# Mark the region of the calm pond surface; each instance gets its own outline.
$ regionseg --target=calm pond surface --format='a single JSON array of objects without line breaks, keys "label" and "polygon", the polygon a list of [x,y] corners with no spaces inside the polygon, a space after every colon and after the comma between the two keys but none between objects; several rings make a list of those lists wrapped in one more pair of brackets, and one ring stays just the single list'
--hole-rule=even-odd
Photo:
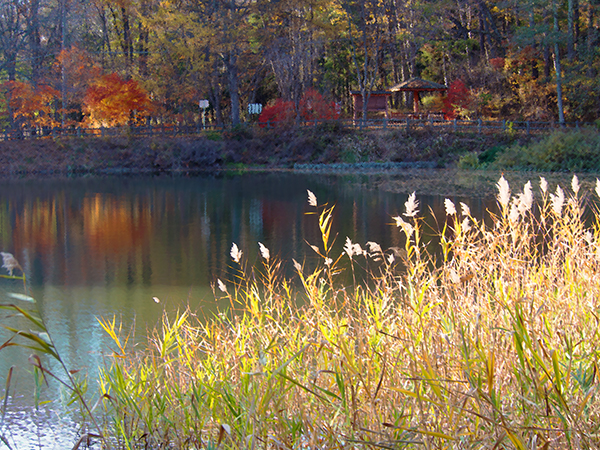
[{"label": "calm pond surface", "polygon": [[[218,278],[230,279],[232,241],[239,245],[249,263],[257,261],[259,241],[291,266],[291,258],[307,261],[314,257],[307,243],[319,243],[316,215],[305,214],[313,210],[307,203],[307,188],[315,193],[320,204],[336,204],[333,227],[340,250],[346,236],[359,243],[375,241],[385,248],[400,244],[400,234],[391,217],[402,213],[409,194],[416,190],[422,216],[430,216],[429,208],[440,221],[444,219],[443,199],[468,203],[474,216],[482,217],[486,208],[494,208],[495,184],[501,174],[493,172],[465,172],[446,170],[409,170],[383,173],[303,173],[283,172],[181,176],[5,180],[0,182],[0,250],[14,254],[25,270],[32,294],[44,316],[54,340],[69,369],[79,369],[88,374],[92,393],[96,388],[96,376],[111,346],[96,318],[116,318],[141,341],[148,330],[157,324],[164,309],[173,312],[188,305],[200,314],[209,315],[217,309],[210,285]],[[0,381],[4,398],[7,370],[14,367],[6,416],[0,424],[0,432],[14,448],[72,448],[77,430],[71,416],[62,412],[60,398],[65,395],[55,381],[42,389],[42,400],[53,400],[36,411],[33,405],[32,369],[28,361],[29,352],[14,348],[0,350]],[[8,294],[24,292],[22,283],[0,279],[0,303],[18,302]],[[516,193],[527,180],[531,179],[537,194],[539,182],[538,174],[504,174]],[[557,182],[568,188],[572,175],[546,176],[553,191]],[[594,188],[595,176],[579,176],[584,189]],[[0,323],[15,325],[6,313],[0,313]],[[11,334],[1,330],[2,343]],[[54,361],[48,361],[49,368],[58,370]]]}]

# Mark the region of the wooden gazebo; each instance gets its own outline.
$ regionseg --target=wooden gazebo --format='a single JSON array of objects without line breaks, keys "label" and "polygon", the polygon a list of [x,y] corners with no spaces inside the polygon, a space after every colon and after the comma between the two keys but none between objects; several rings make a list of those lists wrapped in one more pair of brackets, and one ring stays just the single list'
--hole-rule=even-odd
[{"label": "wooden gazebo", "polygon": [[[367,103],[367,112],[383,112],[386,118],[389,118],[389,105],[388,99],[391,95],[391,91],[371,91]],[[359,111],[362,115],[363,103],[362,93],[359,91],[350,91],[353,98],[354,122],[358,119]]]},{"label": "wooden gazebo", "polygon": [[419,110],[420,92],[445,92],[448,88],[444,85],[430,81],[415,77],[414,77],[391,88],[390,89],[391,92],[409,92],[413,93],[413,112],[418,114]]}]

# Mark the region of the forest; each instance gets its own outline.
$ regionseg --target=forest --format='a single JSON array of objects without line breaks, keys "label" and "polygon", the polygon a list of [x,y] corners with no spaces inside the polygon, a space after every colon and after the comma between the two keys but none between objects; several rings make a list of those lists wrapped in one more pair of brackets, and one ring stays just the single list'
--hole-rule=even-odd
[{"label": "forest", "polygon": [[[600,104],[598,0],[134,0],[0,0],[0,129],[151,124],[198,124],[201,112],[199,101],[208,100],[207,116],[211,123],[234,125],[258,118],[248,112],[250,103],[265,105],[264,114],[271,108],[293,115],[308,109],[319,118],[352,114],[351,90],[360,92],[365,97],[416,76],[449,86],[447,96],[431,95],[422,99],[424,110],[451,110],[454,117],[474,119],[593,122],[599,117]],[[392,96],[391,111],[402,112],[411,108],[405,93]]]}]

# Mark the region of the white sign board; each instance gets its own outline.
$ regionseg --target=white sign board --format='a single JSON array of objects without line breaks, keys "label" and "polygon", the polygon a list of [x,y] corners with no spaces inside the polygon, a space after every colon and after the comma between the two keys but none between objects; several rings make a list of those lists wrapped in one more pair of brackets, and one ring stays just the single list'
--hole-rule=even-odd
[{"label": "white sign board", "polygon": [[199,106],[201,109],[205,109],[209,107],[209,101],[204,99],[199,101]]},{"label": "white sign board", "polygon": [[248,113],[251,114],[261,114],[262,110],[262,104],[258,103],[252,103],[248,104]]}]

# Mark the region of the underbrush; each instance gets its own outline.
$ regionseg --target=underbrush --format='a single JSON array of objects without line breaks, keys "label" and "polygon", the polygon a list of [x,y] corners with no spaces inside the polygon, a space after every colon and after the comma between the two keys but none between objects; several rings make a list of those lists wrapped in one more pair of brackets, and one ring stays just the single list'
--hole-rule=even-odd
[{"label": "underbrush", "polygon": [[571,172],[580,171],[600,171],[600,133],[595,129],[576,131],[557,131],[545,137],[539,141],[528,145],[515,145],[498,153],[494,162],[490,162],[490,167],[508,169],[551,171],[567,171]]},{"label": "underbrush", "polygon": [[346,238],[343,254],[333,254],[332,205],[320,204],[309,190],[309,202],[322,239],[310,247],[320,261],[316,269],[292,260],[297,275],[292,280],[283,277],[283,265],[260,242],[261,263],[250,268],[236,244],[230,249],[235,278],[215,281],[215,296],[230,305],[211,318],[200,318],[191,310],[166,315],[142,347],[132,347],[114,319],[100,322],[113,341],[114,359],[101,373],[102,421],[95,426],[107,446],[115,448],[240,449],[445,448],[588,449],[600,447],[600,404],[598,400],[600,233],[599,212],[590,194],[580,192],[576,176],[568,193],[558,186],[550,190],[542,177],[536,201],[530,182],[514,196],[503,177],[498,183],[499,214],[484,219],[472,217],[468,206],[445,200],[446,216],[441,219],[436,254],[428,253],[416,195],[409,196],[404,214],[393,218],[400,234],[401,248],[383,249],[374,241],[361,245]]}]

